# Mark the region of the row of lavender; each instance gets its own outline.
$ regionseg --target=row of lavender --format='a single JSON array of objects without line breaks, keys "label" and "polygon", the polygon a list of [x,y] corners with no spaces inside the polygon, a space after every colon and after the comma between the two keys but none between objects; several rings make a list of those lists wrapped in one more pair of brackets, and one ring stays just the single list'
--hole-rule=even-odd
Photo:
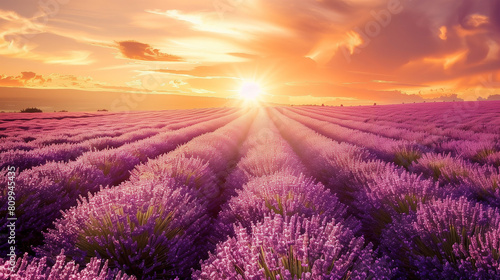
[{"label": "row of lavender", "polygon": [[[433,104],[426,105],[426,108],[422,107],[411,108],[411,105],[401,106],[364,107],[353,111],[350,107],[339,110],[334,108],[320,108],[302,107],[299,109],[310,111],[319,112],[323,115],[332,117],[349,122],[352,121],[360,123],[382,125],[388,130],[397,129],[405,129],[405,132],[417,132],[459,139],[475,139],[473,134],[486,135],[496,134],[500,132],[496,126],[499,121],[498,117],[495,112],[495,107],[500,103],[484,103],[484,107],[469,113],[466,120],[469,122],[473,122],[479,127],[475,129],[465,128],[451,115],[451,112],[456,113],[448,107],[437,106]],[[490,125],[486,126],[489,121]],[[380,132],[385,134],[385,131]]]},{"label": "row of lavender", "polygon": [[[355,119],[375,126],[386,125],[385,130],[393,128],[405,128],[414,132],[421,132],[427,135],[438,135],[445,136],[445,141],[436,142],[433,148],[438,152],[453,153],[457,156],[464,156],[475,161],[484,161],[486,157],[490,157],[485,161],[500,165],[500,147],[498,146],[500,130],[500,118],[498,114],[498,109],[500,102],[465,102],[452,104],[438,104],[399,106],[387,106],[376,108],[366,108],[362,110],[357,110],[359,117],[343,114],[343,118]],[[336,117],[341,117],[338,113]]]},{"label": "row of lavender", "polygon": [[[154,121],[159,119],[154,116],[149,116],[144,113],[131,113],[125,116],[123,114],[93,115],[88,115],[77,117],[63,115],[58,118],[28,119],[16,119],[5,121],[0,126],[0,130],[4,131],[1,135],[6,142],[23,142],[28,143],[35,147],[43,145],[47,142],[51,144],[62,142],[72,142],[71,138],[79,134],[85,129],[86,133],[99,131],[103,133],[112,129],[119,129],[126,128],[128,125],[133,126],[141,123],[140,119],[142,118]],[[173,112],[164,113],[164,117],[175,115]],[[122,126],[116,124],[122,122]],[[65,136],[58,139],[57,136]]]},{"label": "row of lavender", "polygon": [[210,109],[198,109],[171,111],[144,112],[110,113],[77,113],[53,114],[49,113],[37,114],[39,113],[27,114],[11,113],[2,115],[0,122],[0,131],[9,131],[7,137],[16,136],[28,130],[32,130],[36,132],[61,133],[71,133],[70,129],[75,127],[79,128],[88,127],[96,128],[99,126],[113,126],[112,121],[119,121],[131,124],[143,122],[145,120],[155,121],[159,118],[165,118],[171,116],[176,116],[185,115],[193,113],[207,113],[215,111],[222,110],[221,108],[214,108]]}]

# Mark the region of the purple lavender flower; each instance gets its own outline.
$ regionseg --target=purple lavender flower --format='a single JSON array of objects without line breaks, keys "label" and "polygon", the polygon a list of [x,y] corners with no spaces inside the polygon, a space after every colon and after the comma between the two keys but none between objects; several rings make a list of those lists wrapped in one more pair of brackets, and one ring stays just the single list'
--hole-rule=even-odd
[{"label": "purple lavender flower", "polygon": [[[16,229],[17,235],[20,239],[19,249],[23,251],[29,251],[31,245],[35,246],[40,244],[42,240],[42,236],[41,232],[50,226],[57,218],[61,217],[61,210],[65,210],[77,204],[77,200],[79,196],[85,196],[88,192],[93,193],[98,191],[102,185],[109,184],[100,170],[92,166],[87,165],[77,161],[68,163],[50,163],[27,170],[17,175],[15,180],[16,186],[15,190],[17,227]],[[1,173],[0,184],[0,215],[6,217],[8,213],[6,176]],[[3,231],[8,223],[8,219],[0,219],[0,227]],[[2,252],[8,248],[8,243],[1,243],[0,246]]]},{"label": "purple lavender flower", "polygon": [[364,246],[364,238],[355,236],[349,228],[330,219],[322,219],[317,216],[303,218],[296,215],[283,219],[280,214],[273,217],[266,216],[263,221],[252,226],[252,233],[248,233],[246,228],[239,226],[235,228],[236,236],[229,239],[217,245],[216,251],[203,263],[200,271],[196,271],[193,275],[194,279],[319,279],[390,279],[391,271],[387,266],[386,259],[377,259],[371,245]]},{"label": "purple lavender flower", "polygon": [[412,166],[411,171],[424,174],[424,176],[431,177],[438,181],[441,185],[449,187],[453,193],[464,195],[481,202],[485,201],[491,205],[496,207],[500,206],[499,197],[500,199],[500,192],[499,183],[500,181],[499,168],[491,166],[482,166],[476,163],[471,163],[459,158],[452,157],[451,155],[433,154],[425,154],[417,163]]},{"label": "purple lavender flower", "polygon": [[86,263],[93,257],[108,259],[110,268],[117,268],[135,276],[143,275],[143,279],[172,278],[176,276],[186,277],[191,267],[195,266],[202,254],[206,252],[203,243],[209,229],[210,219],[207,215],[205,203],[196,198],[194,192],[184,186],[176,183],[174,179],[163,179],[162,181],[152,180],[144,180],[123,184],[115,188],[105,189],[83,201],[76,207],[64,213],[64,217],[55,223],[55,228],[45,233],[45,245],[36,251],[40,254],[54,257],[62,249],[78,263]]},{"label": "purple lavender flower", "polygon": [[48,146],[28,151],[18,150],[10,150],[2,153],[2,158],[0,161],[0,170],[10,165],[18,167],[21,171],[27,169],[43,164],[50,161],[63,161],[74,160],[84,152],[88,151],[90,148],[75,144],[56,144]]},{"label": "purple lavender flower", "polygon": [[31,143],[27,143],[18,141],[10,140],[11,141],[4,140],[3,141],[0,145],[0,152],[2,153],[6,151],[12,150],[25,151],[29,151],[37,148],[38,146]]},{"label": "purple lavender flower", "polygon": [[475,170],[466,178],[464,180],[461,187],[468,191],[472,193],[472,197],[477,200],[482,202],[486,202],[490,205],[495,207],[500,208],[500,174],[489,174],[480,169],[481,170]]},{"label": "purple lavender flower", "polygon": [[132,172],[132,181],[137,181],[143,178],[155,178],[160,181],[163,178],[172,178],[179,182],[197,191],[198,197],[207,200],[208,204],[208,210],[216,214],[220,205],[222,189],[219,187],[224,179],[232,159],[236,157],[237,153],[238,142],[242,140],[245,135],[245,129],[240,129],[241,126],[246,124],[250,119],[251,115],[249,114],[238,119],[225,126],[218,129],[212,133],[208,133],[195,138],[187,143],[179,147],[174,151],[149,161]]},{"label": "purple lavender flower", "polygon": [[417,277],[423,279],[500,279],[500,259],[498,253],[500,249],[500,213],[498,209],[472,202],[463,197],[459,199],[448,198],[420,204],[417,211],[394,221],[383,233],[382,248],[398,262],[400,278]]},{"label": "purple lavender flower", "polygon": [[237,154],[238,143],[242,142],[246,129],[241,129],[241,127],[245,127],[248,122],[251,115],[247,115],[236,120],[227,125],[220,128],[212,133],[205,134],[190,141],[169,154],[168,157],[177,157],[198,158],[207,163],[217,178],[225,177],[226,173],[226,169],[229,163]]},{"label": "purple lavender flower", "polygon": [[367,182],[366,186],[355,193],[353,203],[353,208],[357,211],[357,216],[361,218],[363,225],[365,236],[371,240],[376,241],[385,227],[392,222],[392,219],[402,214],[406,214],[417,211],[418,204],[440,197],[444,197],[444,191],[438,187],[438,183],[428,179],[422,179],[420,175],[414,174],[401,170],[387,170],[387,171],[374,177],[371,181]]},{"label": "purple lavender flower", "polygon": [[232,196],[236,195],[235,190],[240,189],[246,183],[253,178],[275,174],[281,172],[285,172],[289,174],[298,176],[309,172],[303,164],[290,145],[282,138],[277,129],[269,120],[267,114],[264,110],[260,110],[253,123],[250,129],[249,136],[244,142],[240,149],[241,158],[234,169],[229,175],[225,183],[226,197],[228,199]]},{"label": "purple lavender flower", "polygon": [[93,257],[84,269],[80,270],[78,265],[72,261],[67,262],[63,251],[57,256],[55,264],[52,266],[47,265],[47,261],[46,257],[39,259],[29,259],[27,254],[17,260],[13,272],[11,269],[10,261],[5,261],[0,258],[0,279],[23,280],[104,280],[136,280],[135,276],[129,276],[117,270],[108,269],[108,261],[103,262],[99,259]]},{"label": "purple lavender flower", "polygon": [[484,160],[483,161],[488,164],[496,167],[500,167],[500,151],[495,152],[489,153],[488,154],[484,156]]},{"label": "purple lavender flower", "polygon": [[281,172],[273,175],[259,177],[253,179],[243,186],[243,189],[237,191],[237,195],[227,202],[220,213],[218,219],[218,225],[221,232],[225,235],[231,233],[234,223],[241,224],[243,227],[250,228],[251,224],[262,220],[265,216],[278,214],[284,216],[292,216],[296,214],[305,217],[309,217],[316,215],[323,217],[335,218],[337,220],[341,220],[346,215],[346,207],[338,201],[337,197],[333,195],[320,183],[314,183],[313,178],[307,178],[303,175],[295,176],[285,172]]},{"label": "purple lavender flower", "polygon": [[481,163],[488,163],[487,157],[494,154],[498,152],[495,147],[495,139],[481,141],[479,138],[474,140],[452,140],[445,142],[441,143],[436,149],[437,152],[450,153],[468,160]]},{"label": "purple lavender flower", "polygon": [[207,201],[209,210],[219,206],[218,198],[221,192],[217,179],[208,164],[208,163],[198,158],[187,158],[183,155],[175,156],[168,154],[155,160],[153,160],[144,165],[140,165],[132,172],[130,182],[136,182],[144,180],[154,179],[158,181],[173,179],[178,183],[186,186],[196,191],[197,197]]},{"label": "purple lavender flower", "polygon": [[245,157],[240,160],[235,168],[228,178],[226,187],[232,196],[235,195],[234,191],[240,188],[252,178],[270,175],[282,172],[286,172],[292,175],[299,175],[306,172],[306,169],[290,147],[286,147],[282,144],[276,141],[267,145],[263,145],[257,146],[249,150]]},{"label": "purple lavender flower", "polygon": [[90,152],[83,155],[79,160],[86,164],[94,166],[101,170],[104,175],[111,180],[111,185],[116,185],[128,179],[130,172],[134,167],[140,163],[140,160],[132,154],[128,150],[124,149],[107,149],[97,152]]},{"label": "purple lavender flower", "polygon": [[408,150],[414,151],[416,154],[422,147],[412,141],[397,140],[372,133],[368,133],[363,131],[351,129],[335,124],[316,119],[306,115],[297,113],[289,109],[284,109],[281,113],[325,135],[337,141],[343,141],[365,147],[371,150],[378,157],[384,160],[389,161],[393,161],[403,147]]},{"label": "purple lavender flower", "polygon": [[396,172],[397,168],[391,163],[384,162],[380,160],[358,161],[354,159],[340,158],[330,159],[327,162],[327,166],[331,169],[337,170],[336,172],[332,172],[328,181],[327,185],[330,190],[339,196],[339,198],[346,203],[350,204],[356,201],[355,192],[365,189],[366,184],[372,183],[382,174]]},{"label": "purple lavender flower", "polygon": [[443,184],[451,183],[456,184],[460,182],[461,178],[468,176],[473,166],[467,166],[468,164],[463,159],[451,157],[451,154],[443,155],[445,154],[440,154],[426,153],[418,161],[411,166],[410,170],[417,173],[421,173],[425,176],[433,179]]}]

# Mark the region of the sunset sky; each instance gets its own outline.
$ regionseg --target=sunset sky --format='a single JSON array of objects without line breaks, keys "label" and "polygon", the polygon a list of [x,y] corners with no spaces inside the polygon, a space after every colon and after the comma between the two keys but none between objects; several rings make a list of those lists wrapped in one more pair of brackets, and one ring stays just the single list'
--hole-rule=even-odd
[{"label": "sunset sky", "polygon": [[[57,89],[69,91],[66,95],[80,99],[95,96],[95,92],[133,94],[143,93],[226,98],[239,98],[240,88],[249,81],[261,87],[260,100],[285,104],[357,104],[417,102],[428,100],[477,99],[500,93],[500,1],[486,0],[273,0],[136,1],[127,0],[18,0],[0,2],[0,91],[0,111],[16,107],[12,98],[7,102],[8,87],[36,89],[40,99],[47,98]],[[100,108],[120,107],[107,101]],[[55,108],[65,107],[59,103]],[[18,89],[11,94],[20,94]]]}]

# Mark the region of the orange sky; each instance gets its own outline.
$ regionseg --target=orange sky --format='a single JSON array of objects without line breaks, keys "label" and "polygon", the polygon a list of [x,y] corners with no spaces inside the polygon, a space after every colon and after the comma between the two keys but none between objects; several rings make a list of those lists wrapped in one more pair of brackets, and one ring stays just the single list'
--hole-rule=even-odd
[{"label": "orange sky", "polygon": [[[354,104],[420,102],[426,99],[458,99],[473,100],[500,93],[500,2],[488,0],[225,0],[182,1],[88,0],[18,0],[0,2],[0,87],[14,87],[40,89],[40,96],[53,94],[46,89],[76,89],[71,94],[94,96],[86,91],[116,92],[228,98],[238,98],[238,90],[245,81],[255,81],[262,89],[260,100],[288,104]],[[109,108],[111,104],[99,104]]]}]

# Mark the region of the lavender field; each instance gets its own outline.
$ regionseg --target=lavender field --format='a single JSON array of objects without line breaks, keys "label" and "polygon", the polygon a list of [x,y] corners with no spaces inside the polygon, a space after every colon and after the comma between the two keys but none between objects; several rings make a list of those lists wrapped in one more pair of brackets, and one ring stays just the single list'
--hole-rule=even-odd
[{"label": "lavender field", "polygon": [[1,217],[0,279],[363,279],[500,279],[500,101],[448,102],[377,106],[341,107],[316,106],[224,108],[118,113],[12,113],[0,115],[0,213]]}]

